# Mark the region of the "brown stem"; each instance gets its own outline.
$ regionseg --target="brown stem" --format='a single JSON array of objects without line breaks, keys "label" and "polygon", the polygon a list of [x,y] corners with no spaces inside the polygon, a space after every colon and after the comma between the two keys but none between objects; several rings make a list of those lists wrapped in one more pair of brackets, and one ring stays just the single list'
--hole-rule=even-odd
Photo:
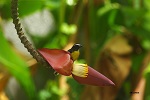
[{"label": "brown stem", "polygon": [[13,22],[15,26],[16,32],[17,30],[18,37],[20,38],[21,42],[28,51],[33,57],[34,58],[43,65],[46,66],[48,66],[48,64],[43,58],[37,51],[30,42],[24,34],[24,32],[22,30],[21,24],[19,18],[18,14],[19,16],[18,9],[18,0],[12,0],[11,5],[11,10]]}]

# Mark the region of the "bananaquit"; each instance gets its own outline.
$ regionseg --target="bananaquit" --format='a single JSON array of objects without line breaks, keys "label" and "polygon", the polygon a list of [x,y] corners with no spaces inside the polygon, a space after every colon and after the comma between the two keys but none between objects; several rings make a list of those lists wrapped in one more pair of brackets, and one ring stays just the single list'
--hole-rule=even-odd
[{"label": "bananaquit", "polygon": [[74,60],[78,59],[80,53],[79,50],[82,46],[81,44],[74,44],[71,49],[68,50],[68,52],[70,52],[72,60],[76,61]]}]

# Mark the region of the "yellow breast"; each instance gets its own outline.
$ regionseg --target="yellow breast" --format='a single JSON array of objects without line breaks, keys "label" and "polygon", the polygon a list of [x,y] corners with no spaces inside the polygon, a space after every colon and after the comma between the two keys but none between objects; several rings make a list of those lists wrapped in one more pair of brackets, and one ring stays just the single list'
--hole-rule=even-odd
[{"label": "yellow breast", "polygon": [[71,56],[74,61],[78,59],[80,53],[78,52],[80,51],[75,51],[71,53]]}]

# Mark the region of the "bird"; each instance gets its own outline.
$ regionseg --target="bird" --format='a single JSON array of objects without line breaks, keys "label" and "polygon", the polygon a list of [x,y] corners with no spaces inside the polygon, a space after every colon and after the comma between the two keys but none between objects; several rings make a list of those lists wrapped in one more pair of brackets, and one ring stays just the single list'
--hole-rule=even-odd
[{"label": "bird", "polygon": [[79,49],[83,46],[80,44],[74,44],[71,49],[68,50],[69,54],[70,52],[71,58],[73,61],[77,60],[80,54],[80,53]]}]

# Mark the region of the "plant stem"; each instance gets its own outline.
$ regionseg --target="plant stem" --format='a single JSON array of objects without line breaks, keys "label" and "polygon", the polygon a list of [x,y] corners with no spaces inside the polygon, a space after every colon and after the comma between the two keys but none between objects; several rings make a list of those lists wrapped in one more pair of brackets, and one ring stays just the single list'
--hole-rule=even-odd
[{"label": "plant stem", "polygon": [[11,5],[11,10],[13,22],[15,26],[15,28],[17,32],[19,39],[20,37],[21,42],[28,51],[33,57],[34,58],[43,65],[46,66],[50,66],[48,64],[43,58],[37,51],[33,46],[31,43],[24,34],[24,32],[22,30],[21,24],[19,18],[18,14],[19,16],[18,9],[18,0],[12,0]]}]

